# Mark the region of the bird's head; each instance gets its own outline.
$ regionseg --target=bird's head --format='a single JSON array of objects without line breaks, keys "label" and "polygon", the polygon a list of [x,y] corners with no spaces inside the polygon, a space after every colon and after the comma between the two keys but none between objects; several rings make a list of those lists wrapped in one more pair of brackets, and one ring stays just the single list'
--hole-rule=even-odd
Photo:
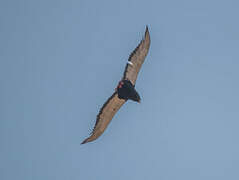
[{"label": "bird's head", "polygon": [[121,80],[118,84],[116,88],[115,87],[116,92],[119,88],[123,88],[122,87],[124,84],[125,83]]}]

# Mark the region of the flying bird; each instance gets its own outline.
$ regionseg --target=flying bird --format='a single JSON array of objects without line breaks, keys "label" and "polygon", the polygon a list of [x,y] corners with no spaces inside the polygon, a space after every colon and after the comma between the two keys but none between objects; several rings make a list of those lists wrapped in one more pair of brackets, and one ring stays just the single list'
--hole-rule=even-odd
[{"label": "flying bird", "polygon": [[147,25],[144,37],[139,44],[130,55],[127,63],[125,68],[123,76],[111,97],[108,99],[100,110],[97,116],[95,125],[93,130],[90,136],[81,143],[82,144],[83,144],[96,140],[105,130],[112,119],[113,117],[123,104],[128,100],[132,100],[138,102],[140,102],[140,97],[138,93],[135,88],[135,85],[138,74],[148,52],[150,45],[150,35],[148,29]]}]

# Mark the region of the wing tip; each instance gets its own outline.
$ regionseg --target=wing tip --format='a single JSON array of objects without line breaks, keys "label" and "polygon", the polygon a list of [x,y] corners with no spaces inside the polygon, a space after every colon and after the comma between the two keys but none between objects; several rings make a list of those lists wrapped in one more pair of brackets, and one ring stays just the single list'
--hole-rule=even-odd
[{"label": "wing tip", "polygon": [[149,33],[149,26],[147,24],[146,27],[145,33]]},{"label": "wing tip", "polygon": [[88,142],[89,138],[85,139],[81,144],[85,144],[85,143],[89,142],[89,140]]},{"label": "wing tip", "polygon": [[149,30],[148,25],[146,25],[145,35],[145,39],[148,38],[150,39]]}]

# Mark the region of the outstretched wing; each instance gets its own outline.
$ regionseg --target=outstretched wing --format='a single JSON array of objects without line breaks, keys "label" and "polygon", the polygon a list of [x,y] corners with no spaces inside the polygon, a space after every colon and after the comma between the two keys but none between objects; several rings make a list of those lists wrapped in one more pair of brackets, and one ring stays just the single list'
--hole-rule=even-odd
[{"label": "outstretched wing", "polygon": [[124,99],[120,99],[119,100],[118,95],[116,91],[105,103],[97,116],[96,123],[90,137],[89,137],[82,142],[82,144],[84,144],[88,142],[90,142],[98,138],[104,131],[105,130],[115,114],[125,102],[125,100]]},{"label": "outstretched wing", "polygon": [[146,27],[145,35],[144,37],[141,41],[140,43],[136,48],[131,54],[129,58],[124,72],[123,79],[129,79],[134,86],[137,78],[137,76],[142,65],[148,52],[150,45],[150,37],[147,25]]}]

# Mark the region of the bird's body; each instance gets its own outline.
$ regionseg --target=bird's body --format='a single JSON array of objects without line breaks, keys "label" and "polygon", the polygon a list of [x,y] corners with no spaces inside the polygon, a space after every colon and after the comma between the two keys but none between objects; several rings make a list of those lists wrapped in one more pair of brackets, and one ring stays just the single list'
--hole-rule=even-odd
[{"label": "bird's body", "polygon": [[144,61],[149,49],[150,45],[150,37],[148,29],[148,27],[146,27],[145,35],[143,39],[133,52],[131,54],[126,65],[123,77],[111,97],[108,99],[100,110],[99,114],[97,116],[96,123],[90,137],[89,137],[82,142],[82,144],[84,144],[88,142],[90,142],[98,138],[104,131],[105,130],[115,114],[120,108],[127,100],[132,100],[138,102],[140,102],[140,97],[138,93],[135,89],[135,83],[140,69]]},{"label": "bird's body", "polygon": [[140,102],[140,97],[138,93],[135,89],[134,85],[128,80],[124,80],[120,81],[118,86],[116,90],[117,90],[118,98],[126,100],[130,99],[131,100],[138,102]]}]

